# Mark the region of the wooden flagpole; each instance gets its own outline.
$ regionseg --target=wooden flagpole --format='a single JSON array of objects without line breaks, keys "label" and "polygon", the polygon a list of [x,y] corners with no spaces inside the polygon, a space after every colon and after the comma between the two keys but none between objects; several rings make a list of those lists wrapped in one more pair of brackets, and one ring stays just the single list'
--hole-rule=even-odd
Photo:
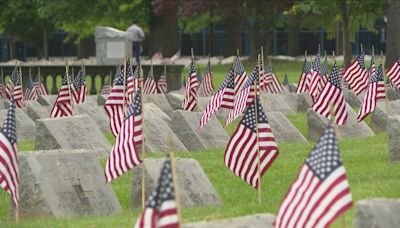
[{"label": "wooden flagpole", "polygon": [[142,121],[142,138],[141,149],[142,167],[141,171],[142,187],[142,209],[146,208],[145,207],[146,197],[146,193],[145,174],[145,147],[144,142],[145,144],[144,138],[145,134],[144,129],[144,112],[143,99],[144,75],[142,71],[140,62],[140,56],[139,58],[139,65],[140,69],[139,69],[141,76],[140,74],[141,82],[141,107],[142,111],[141,115]]},{"label": "wooden flagpole", "polygon": [[[261,204],[262,202],[262,198],[261,179],[261,163],[260,148],[259,141],[258,122],[258,116],[257,97],[258,91],[257,86],[257,82],[254,82],[254,89],[255,95],[254,99],[255,109],[255,119],[256,131],[257,147],[257,151],[258,163],[257,167],[258,171],[258,203]],[[258,68],[259,72],[257,73],[260,73],[260,55],[258,55]]]},{"label": "wooden flagpole", "polygon": [[[386,85],[385,78],[385,70],[383,62],[383,53],[381,49],[381,60],[382,68],[383,78],[385,89],[385,98],[386,112],[386,116],[387,120],[389,116],[389,110],[388,93],[388,85]],[[390,80],[388,76],[387,74],[388,79],[388,83]]]},{"label": "wooden flagpole", "polygon": [[70,82],[69,74],[68,61],[69,60],[65,60],[66,78],[67,77],[68,88],[70,100],[70,103],[72,108],[71,111],[72,116],[73,114],[73,110],[74,112],[72,97]]},{"label": "wooden flagpole", "polygon": [[171,131],[168,131],[168,151],[171,161],[172,178],[173,182],[175,196],[177,211],[179,227],[181,224],[181,207],[180,202],[179,187],[177,182],[176,165],[174,156],[173,147],[172,136]]},{"label": "wooden flagpole", "polygon": [[20,63],[18,63],[20,73],[19,75],[20,79],[21,93],[21,100],[23,106],[24,103],[24,92],[23,88],[22,73],[22,69]]}]

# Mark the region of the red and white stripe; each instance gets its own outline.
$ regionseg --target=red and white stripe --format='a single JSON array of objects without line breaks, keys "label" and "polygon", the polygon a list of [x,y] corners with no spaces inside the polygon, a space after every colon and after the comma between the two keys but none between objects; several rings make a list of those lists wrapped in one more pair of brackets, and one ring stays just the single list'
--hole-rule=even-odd
[{"label": "red and white stripe", "polygon": [[399,90],[400,90],[400,57],[398,57],[391,65],[387,70],[386,73],[394,86]]},{"label": "red and white stripe", "polygon": [[72,100],[72,95],[71,95],[69,90],[68,85],[62,85],[50,115],[50,117],[54,118],[66,116],[72,116],[73,114],[73,106],[71,102]]},{"label": "red and white stripe", "polygon": [[87,87],[86,85],[82,85],[78,86],[81,88],[77,89],[76,89],[72,82],[71,87],[72,92],[74,100],[74,101],[76,104],[80,104],[85,102],[87,94]]},{"label": "red and white stripe", "polygon": [[304,62],[302,73],[300,77],[296,91],[296,94],[305,93],[309,91],[311,80],[310,67],[309,62],[308,64],[306,59]]},{"label": "red and white stripe", "polygon": [[186,82],[185,91],[185,97],[183,101],[182,106],[183,110],[190,111],[194,111],[197,106],[197,96],[198,82],[196,74],[196,72],[192,72]]},{"label": "red and white stripe", "polygon": [[161,75],[157,83],[157,87],[158,93],[162,94],[166,94],[167,92],[167,78],[165,74]]},{"label": "red and white stripe", "polygon": [[34,82],[33,84],[38,94],[39,95],[43,96],[48,95],[48,93],[43,83],[39,82]]},{"label": "red and white stripe", "polygon": [[104,108],[110,121],[110,125],[111,131],[115,137],[117,137],[120,129],[121,128],[124,116],[124,112],[123,107],[127,102],[127,98],[124,99],[125,93],[124,95],[124,91],[126,92],[123,85],[114,85],[112,90],[105,103]]},{"label": "red and white stripe", "polygon": [[152,94],[156,94],[157,92],[157,85],[153,77],[147,77],[147,78],[144,84],[144,90],[143,90],[145,95]]},{"label": "red and white stripe", "polygon": [[0,132],[0,187],[1,187],[10,194],[15,207],[18,207],[19,199],[19,191],[18,193],[19,185],[19,173],[18,164],[17,147],[16,143],[12,143],[6,138],[4,134]]},{"label": "red and white stripe", "polygon": [[168,200],[163,202],[160,208],[160,210],[153,208],[146,207],[138,222],[135,226],[135,228],[178,228],[179,226],[179,221],[177,213],[177,207],[175,201],[176,200]]},{"label": "red and white stripe", "polygon": [[261,74],[260,78],[260,84],[261,84],[262,81],[261,78],[265,77],[264,78],[263,82],[264,81],[263,85],[261,85],[260,86],[261,89],[265,89],[268,93],[276,94],[281,92],[282,90],[282,86],[275,74],[276,73],[270,72],[265,72],[263,71],[259,73]]},{"label": "red and white stripe", "polygon": [[319,72],[313,69],[311,69],[311,80],[310,85],[309,92],[314,102],[317,100],[318,96],[322,89],[322,87],[320,87],[321,83],[320,82],[320,77]]},{"label": "red and white stripe", "polygon": [[347,67],[343,73],[345,81],[348,83],[356,95],[358,95],[366,89],[368,82],[368,71],[365,69],[361,68],[361,67],[357,58],[355,61],[354,61],[348,66]]},{"label": "red and white stripe", "polygon": [[212,78],[212,74],[211,72],[207,72],[204,76],[202,81],[200,84],[198,91],[198,93],[200,97],[207,97],[213,94],[214,88]]},{"label": "red and white stripe", "polygon": [[[232,100],[233,102],[234,97],[234,93],[233,89],[228,89],[230,88],[225,87],[213,95],[210,100],[207,106],[203,112],[203,114],[200,119],[200,127],[198,128],[201,128],[206,125],[206,124],[211,118],[222,106],[224,102],[224,100]],[[225,108],[228,107],[230,108],[231,106],[224,105]],[[232,102],[225,102],[226,103],[234,103]]]},{"label": "red and white stripe", "polygon": [[38,96],[37,92],[35,87],[32,87],[32,89],[26,88],[25,93],[25,100],[37,100]]}]

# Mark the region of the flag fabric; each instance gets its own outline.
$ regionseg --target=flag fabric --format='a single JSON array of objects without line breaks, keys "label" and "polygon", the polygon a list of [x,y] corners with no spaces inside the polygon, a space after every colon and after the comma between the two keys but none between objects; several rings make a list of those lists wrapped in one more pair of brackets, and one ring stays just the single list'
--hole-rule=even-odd
[{"label": "flag fabric", "polygon": [[312,106],[313,110],[323,116],[330,118],[330,104],[332,101],[333,105],[335,118],[338,125],[343,125],[347,122],[348,116],[348,111],[347,111],[345,99],[341,84],[341,79],[336,64],[335,64],[333,68],[330,76],[326,84],[317,100]]},{"label": "flag fabric", "polygon": [[[224,158],[225,165],[233,172],[245,182],[253,187],[257,188],[259,184],[260,178],[262,177],[269,167],[279,154],[279,150],[272,132],[267,118],[258,96],[254,99],[257,100],[251,104],[246,111],[236,130],[229,141],[225,151]],[[261,166],[258,167],[259,157]],[[261,177],[257,174],[260,169]],[[258,128],[258,137],[257,134],[257,126]],[[258,149],[260,154],[258,157]],[[256,117],[256,112],[257,114],[257,120]],[[257,141],[257,136],[258,138],[258,144]]]},{"label": "flag fabric", "polygon": [[6,93],[4,82],[3,71],[1,68],[0,83],[0,94],[1,98],[5,99],[7,98]]},{"label": "flag fabric", "polygon": [[36,88],[33,84],[33,81],[30,74],[29,73],[28,79],[25,85],[25,95],[24,93],[25,100],[37,100],[38,96],[38,94]]},{"label": "flag fabric", "polygon": [[134,101],[130,104],[127,111],[127,115],[116,138],[115,146],[113,146],[105,167],[105,175],[107,183],[117,178],[121,175],[128,171],[132,168],[140,164],[142,161],[139,156],[138,153],[137,145],[141,144],[142,138],[142,119],[141,94],[140,90],[136,93]]},{"label": "flag fabric", "polygon": [[13,96],[16,107],[21,108],[23,105],[23,93],[22,89],[20,72],[18,68],[19,67],[15,67],[11,75],[11,79],[9,80],[7,85],[5,89],[6,95],[9,100],[10,100]]},{"label": "flag fabric", "polygon": [[311,81],[311,65],[305,58],[304,63],[302,73],[300,77],[296,91],[296,94],[304,93],[309,92],[309,89]]},{"label": "flag fabric", "polygon": [[100,92],[100,94],[105,95],[109,95],[111,92],[112,88],[110,84],[111,78],[110,80],[111,76],[112,75],[110,75],[105,82]]},{"label": "flag fabric", "polygon": [[127,94],[124,77],[124,72],[122,65],[120,70],[119,75],[115,76],[114,83],[112,90],[105,103],[104,108],[110,121],[110,125],[111,131],[115,137],[117,137],[123,121],[124,117],[124,106],[127,102],[127,98],[126,94]]},{"label": "flag fabric", "polygon": [[337,218],[348,209],[352,207],[352,198],[349,185],[340,154],[333,126],[330,123],[314,148],[306,159],[296,179],[292,184],[285,196],[278,210],[274,224],[276,228],[285,227],[328,227]]},{"label": "flag fabric", "polygon": [[[273,71],[271,66],[267,65],[265,68],[265,71],[263,70],[260,71],[260,84],[261,89],[265,89],[268,93],[276,94],[281,92],[282,90],[282,86],[278,79]],[[262,77],[263,79],[263,80],[261,79]]]},{"label": "flag fabric", "polygon": [[386,72],[391,83],[393,85],[399,90],[400,90],[400,55],[391,65],[387,70]]},{"label": "flag fabric", "polygon": [[[126,59],[126,60],[126,75],[125,81],[126,89],[127,103],[130,104],[132,103],[136,94],[136,93],[141,85],[141,80],[142,70],[140,60],[134,72],[129,58]],[[125,77],[124,74],[124,66],[121,66],[122,77]]]},{"label": "flag fabric", "polygon": [[35,86],[37,94],[43,96],[48,95],[47,89],[46,88],[41,80],[40,72],[40,68],[38,71],[37,77],[37,81],[36,81],[32,84]]},{"label": "flag fabric", "polygon": [[246,72],[242,63],[238,55],[236,58],[234,64],[234,85],[235,93],[237,93],[241,89],[247,78]]},{"label": "flag fabric", "polygon": [[198,128],[202,128],[220,108],[224,108],[229,110],[233,108],[234,102],[234,73],[232,68],[217,91],[211,98],[200,119],[200,127]]},{"label": "flag fabric", "polygon": [[199,96],[202,97],[206,97],[211,96],[214,90],[213,80],[212,75],[211,69],[210,60],[208,62],[206,74],[203,77],[203,79],[199,87],[198,92]]},{"label": "flag fabric", "polygon": [[145,95],[152,94],[156,94],[157,92],[157,85],[154,79],[153,72],[151,68],[149,69],[148,75],[144,84],[144,88],[143,90]]},{"label": "flag fabric", "polygon": [[195,69],[193,59],[192,61],[189,70],[189,74],[188,78],[186,82],[185,91],[185,96],[182,105],[183,110],[190,111],[194,111],[197,106],[197,94],[198,86],[199,86]]},{"label": "flag fabric", "polygon": [[85,76],[85,71],[82,67],[73,81],[71,87],[73,97],[76,104],[80,104],[85,102],[87,94],[87,88],[85,80],[86,74]]},{"label": "flag fabric", "polygon": [[324,88],[327,81],[328,71],[328,61],[326,56],[325,59],[321,66],[320,71],[320,78],[319,82],[321,90]]},{"label": "flag fabric", "polygon": [[320,56],[321,55],[317,54],[313,63],[312,62],[311,75],[311,79],[310,83],[309,92],[314,102],[317,100],[319,94],[322,89],[320,86]]},{"label": "flag fabric", "polygon": [[160,77],[157,83],[157,87],[158,93],[162,94],[166,94],[167,92],[167,85],[166,68],[164,65],[164,71],[162,75]]},{"label": "flag fabric", "polygon": [[172,176],[172,171],[171,158],[168,157],[165,161],[161,170],[157,185],[155,189],[149,197],[146,203],[146,205],[136,223],[135,228],[179,228],[179,220],[177,208],[177,205],[175,201],[175,194]]},{"label": "flag fabric", "polygon": [[68,80],[69,80],[68,73],[69,72],[66,72],[63,78],[61,87],[56,100],[54,104],[53,108],[51,112],[50,117],[54,118],[66,116],[72,116],[73,114],[72,94],[71,93]]},{"label": "flag fabric", "polygon": [[14,102],[13,98],[11,97],[7,113],[4,121],[3,126],[0,131],[0,186],[11,195],[12,200],[15,207],[18,207],[19,199],[19,194],[18,190],[19,186],[19,173],[18,164],[17,145],[16,122],[16,118]]},{"label": "flag fabric", "polygon": [[352,62],[349,66],[347,66],[343,73],[345,81],[349,84],[351,88],[355,93],[357,95],[358,95],[366,89],[368,82],[368,72],[365,67],[364,55],[363,53],[359,55],[357,59]]},{"label": "flag fabric", "polygon": [[358,121],[362,121],[368,114],[373,112],[376,108],[376,104],[378,100],[385,99],[385,85],[383,77],[383,73],[382,64],[379,64],[377,70],[372,70],[376,67],[374,63],[371,64],[370,75],[370,80],[368,84],[367,90],[364,96],[363,101],[358,113],[357,119]]}]

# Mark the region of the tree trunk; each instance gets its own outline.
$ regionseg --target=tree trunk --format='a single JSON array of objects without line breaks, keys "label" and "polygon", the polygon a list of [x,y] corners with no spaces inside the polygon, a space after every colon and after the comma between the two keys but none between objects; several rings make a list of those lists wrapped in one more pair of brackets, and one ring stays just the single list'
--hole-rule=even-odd
[{"label": "tree trunk", "polygon": [[389,67],[392,62],[399,55],[400,51],[400,25],[399,27],[400,19],[400,0],[394,0],[390,5],[390,6],[386,8],[387,20],[387,31],[386,54],[386,58],[385,67]]},{"label": "tree trunk", "polygon": [[241,50],[242,46],[242,36],[241,32],[243,25],[243,21],[244,21],[242,16],[238,14],[231,14],[230,16],[226,18],[226,31],[224,39],[225,40],[224,45],[224,57],[233,56],[231,55],[236,55],[236,51],[237,49]]},{"label": "tree trunk", "polygon": [[87,58],[92,55],[93,50],[95,50],[95,44],[93,40],[93,37],[89,37],[81,39],[78,45],[78,49],[77,56],[78,59]]},{"label": "tree trunk", "polygon": [[352,52],[350,39],[349,22],[349,16],[346,3],[344,3],[341,8],[342,12],[342,21],[343,41],[343,49],[344,61],[344,65],[346,66],[351,63],[352,56]]},{"label": "tree trunk", "polygon": [[343,55],[343,37],[342,26],[340,22],[338,22],[336,28],[336,47],[335,51],[336,55]]},{"label": "tree trunk", "polygon": [[250,30],[251,48],[252,52],[251,59],[255,61],[257,57],[257,53],[259,55],[261,46],[263,47],[264,57],[269,55],[268,54],[269,48],[270,48],[273,36],[273,31],[264,31],[260,32],[261,29],[256,28],[255,26],[252,26],[248,29]]},{"label": "tree trunk", "polygon": [[287,17],[288,27],[288,53],[286,53],[290,56],[296,56],[300,54],[300,44],[299,40],[300,24],[299,17],[297,16],[289,16]]},{"label": "tree trunk", "polygon": [[10,60],[14,59],[14,48],[13,43],[14,45],[13,38],[10,34],[9,39],[9,58]]},{"label": "tree trunk", "polygon": [[48,59],[48,34],[46,30],[44,28],[43,30],[43,45],[42,58],[47,59]]}]

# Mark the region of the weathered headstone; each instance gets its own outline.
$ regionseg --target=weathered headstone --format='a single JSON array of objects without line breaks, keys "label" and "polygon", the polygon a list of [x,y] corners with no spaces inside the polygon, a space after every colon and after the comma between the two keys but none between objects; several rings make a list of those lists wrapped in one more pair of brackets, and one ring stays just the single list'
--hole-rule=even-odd
[{"label": "weathered headstone", "polygon": [[297,94],[297,112],[307,112],[307,109],[311,108],[313,103],[312,99],[310,95],[305,93],[300,93],[302,94]]},{"label": "weathered headstone", "polygon": [[[400,115],[400,100],[395,100],[387,103],[384,101],[378,101],[377,104],[375,111],[370,114],[371,118],[371,128],[376,131],[386,131],[387,125],[387,112],[389,112],[389,116]],[[388,107],[385,106],[388,105]]]},{"label": "weathered headstone", "polygon": [[[110,184],[105,184],[104,172],[94,152],[79,150],[75,151],[63,150],[57,150],[55,151],[37,151],[19,155],[20,184],[19,187],[20,198],[19,205],[19,216],[23,219],[27,219],[45,217],[53,217],[58,219],[88,216],[103,216],[118,213],[122,210],[117,198]],[[14,216],[13,211],[10,211],[10,217]]]},{"label": "weathered headstone", "polygon": [[86,114],[96,122],[96,124],[102,132],[111,132],[110,126],[109,124],[109,120],[103,107],[102,106],[98,106],[97,104],[93,102],[88,101],[81,104],[74,105],[74,114],[81,115]]},{"label": "weathered headstone", "polygon": [[356,202],[356,211],[355,215],[354,228],[389,228],[400,227],[400,218],[399,214],[400,210],[400,199],[368,199]]},{"label": "weathered headstone", "polygon": [[[177,158],[175,161],[176,175],[176,179],[178,187],[179,196],[182,207],[218,206],[222,204],[218,194],[200,165],[196,160],[187,158]],[[146,196],[149,196],[156,187],[164,159],[147,158],[144,162],[145,168],[145,176]],[[131,184],[131,207],[136,208],[141,207],[141,197],[142,193],[141,184],[142,177],[141,176],[141,165],[133,168],[133,172]]]},{"label": "weathered headstone", "polygon": [[400,115],[395,115],[397,116],[390,116],[388,120],[387,131],[388,136],[389,140],[388,139],[389,149],[389,160],[392,161],[400,161]]},{"label": "weathered headstone", "polygon": [[[18,141],[33,140],[35,139],[35,130],[36,132],[35,122],[25,113],[22,110],[18,108],[16,110],[15,108],[16,116],[16,128]],[[2,124],[5,118],[7,113],[6,109],[2,110],[0,110],[0,124]]]},{"label": "weathered headstone", "polygon": [[52,108],[51,106],[44,106],[38,103],[37,101],[28,100],[26,101],[25,102],[25,106],[27,109],[27,115],[33,120],[45,118],[49,118]]},{"label": "weathered headstone", "polygon": [[365,92],[360,93],[362,94],[356,95],[352,90],[348,89],[343,89],[346,102],[352,107],[355,108],[359,108],[361,106]]},{"label": "weathered headstone", "polygon": [[277,142],[304,142],[308,141],[306,139],[294,125],[289,121],[285,115],[280,112],[267,112],[266,115],[271,127],[273,133]]},{"label": "weathered headstone", "polygon": [[[207,106],[209,102],[211,97],[201,97],[203,98],[198,98],[198,112],[203,113]],[[229,112],[228,110],[224,108],[220,108],[220,110],[216,112],[215,116],[220,120],[225,120]]]},{"label": "weathered headstone", "polygon": [[183,224],[183,228],[218,228],[222,227],[237,228],[273,228],[273,222],[276,216],[272,214],[255,214],[253,215],[249,215],[231,218],[225,219],[220,219],[213,221],[203,221],[199,222],[187,223]]},{"label": "weathered headstone", "polygon": [[295,93],[297,89],[298,84],[296,83],[290,83],[288,87],[289,87],[289,91],[293,93]]},{"label": "weathered headstone", "polygon": [[202,113],[196,112],[191,112],[179,110],[175,110],[172,119],[172,123],[173,123],[171,127],[173,131],[186,147],[189,151],[209,149],[212,148],[224,148],[229,140],[229,136],[225,130],[218,121],[217,119],[213,118],[206,124],[203,128],[199,129],[199,121]]},{"label": "weathered headstone", "polygon": [[182,109],[182,104],[184,97],[184,95],[174,91],[175,92],[171,92],[166,95],[167,99],[173,110]]},{"label": "weathered headstone", "polygon": [[98,105],[103,106],[105,105],[103,104],[105,104],[108,97],[108,95],[99,94],[97,98],[97,101]]},{"label": "weathered headstone", "polygon": [[96,152],[99,157],[104,157],[109,155],[111,148],[110,144],[97,126],[94,120],[87,115],[76,115],[78,116],[57,118],[40,119],[36,120],[36,139],[35,150],[67,149],[87,149]]},{"label": "weathered headstone", "polygon": [[283,97],[278,94],[273,94],[267,93],[262,95],[262,103],[267,112],[274,112],[291,113],[295,113],[295,110],[294,110],[287,104],[283,98]]},{"label": "weathered headstone", "polygon": [[297,111],[297,101],[298,95],[294,93],[290,93],[290,92],[285,91],[281,93],[280,94],[280,95],[286,103],[292,110]]},{"label": "weathered headstone", "polygon": [[46,95],[44,96],[38,96],[37,102],[38,101],[41,105],[45,106],[49,106],[53,107],[54,104],[57,98],[57,95]]},{"label": "weathered headstone", "polygon": [[152,103],[145,103],[147,104],[143,104],[144,115],[144,119],[151,118],[159,118],[161,119],[168,124],[172,123],[171,122],[171,117],[170,117],[159,108],[159,107]]},{"label": "weathered headstone", "polygon": [[5,99],[0,98],[0,110],[1,110],[5,109],[6,105],[5,107],[6,103],[10,102],[7,100],[3,100]]},{"label": "weathered headstone", "polygon": [[391,101],[400,99],[400,92],[397,88],[389,87],[388,87],[386,92],[387,98],[387,99]]},{"label": "weathered headstone", "polygon": [[[356,120],[357,115],[351,107],[347,103],[348,116],[347,123],[342,126],[337,126],[337,130],[336,132],[338,139],[351,138],[359,138],[373,136],[374,133],[363,120],[361,123]],[[329,121],[328,119],[320,115],[310,108],[307,112],[307,117],[309,133],[309,140],[317,141],[323,133],[327,126]]]},{"label": "weathered headstone", "polygon": [[165,114],[166,114],[171,117],[172,115],[173,110],[166,97],[166,95],[162,94],[152,94],[150,95],[145,95],[143,101],[144,104],[148,103],[152,103],[159,107]]}]

